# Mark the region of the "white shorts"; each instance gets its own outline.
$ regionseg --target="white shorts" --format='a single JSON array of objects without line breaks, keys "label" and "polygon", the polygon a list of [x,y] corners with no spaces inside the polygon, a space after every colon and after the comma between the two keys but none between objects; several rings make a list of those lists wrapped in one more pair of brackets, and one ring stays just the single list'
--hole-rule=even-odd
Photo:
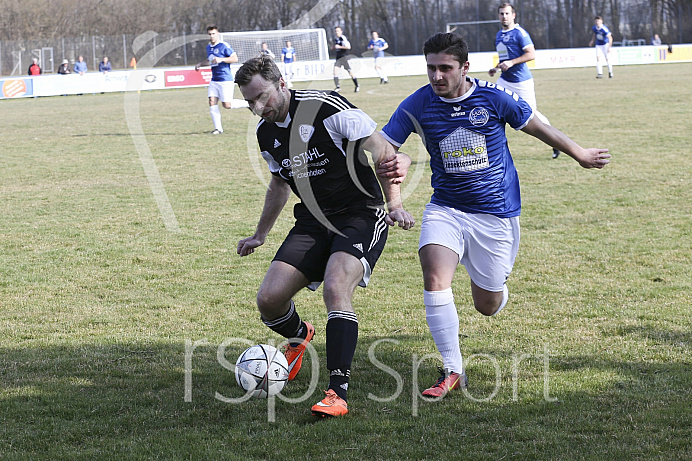
[{"label": "white shorts", "polygon": [[283,63],[284,67],[284,75],[287,76],[291,76],[294,74],[293,67],[293,62],[289,62],[291,63]]},{"label": "white shorts", "polygon": [[383,56],[381,57],[375,57],[374,59],[374,63],[375,67],[382,67],[385,63],[385,57]]},{"label": "white shorts", "polygon": [[234,87],[235,83],[232,81],[210,81],[208,88],[208,97],[216,97],[221,101],[230,103],[233,101],[234,91]]},{"label": "white shorts", "polygon": [[533,78],[520,82],[509,82],[500,77],[495,84],[516,93],[529,104],[532,109],[536,110],[537,106],[535,92],[535,87]]},{"label": "white shorts", "polygon": [[419,249],[428,244],[436,244],[451,249],[459,255],[459,263],[464,265],[471,279],[479,287],[490,292],[500,292],[512,270],[518,250],[520,238],[520,230],[519,217],[500,218],[493,215],[467,213],[451,208],[428,203],[424,211],[419,242]]},{"label": "white shorts", "polygon": [[605,45],[596,45],[595,47],[596,49],[597,59],[600,59],[601,55],[607,62],[608,60],[608,53],[607,51],[608,45],[603,44]]}]

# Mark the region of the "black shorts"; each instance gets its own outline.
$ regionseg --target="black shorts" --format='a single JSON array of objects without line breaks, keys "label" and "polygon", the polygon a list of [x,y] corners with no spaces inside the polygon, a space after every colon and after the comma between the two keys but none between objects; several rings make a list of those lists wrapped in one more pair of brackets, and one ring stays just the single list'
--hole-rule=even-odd
[{"label": "black shorts", "polygon": [[358,284],[363,287],[367,286],[372,271],[384,248],[388,233],[388,226],[385,221],[386,212],[382,209],[364,208],[364,210],[329,216],[329,221],[341,234],[328,229],[313,217],[298,219],[274,257],[274,261],[282,261],[296,268],[306,276],[310,282],[309,288],[315,290],[323,280],[328,260],[333,253],[341,251],[351,254],[360,260],[364,269],[363,279]]},{"label": "black shorts", "polygon": [[346,71],[350,71],[351,69],[349,62],[349,58],[348,56],[344,56],[342,57],[337,59],[335,63],[334,67],[341,67],[345,69]]}]

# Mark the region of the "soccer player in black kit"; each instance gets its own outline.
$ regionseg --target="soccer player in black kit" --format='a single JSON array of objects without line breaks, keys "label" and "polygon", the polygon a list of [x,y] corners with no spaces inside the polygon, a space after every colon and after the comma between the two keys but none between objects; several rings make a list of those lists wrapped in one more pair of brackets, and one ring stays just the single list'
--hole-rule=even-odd
[{"label": "soccer player in black kit", "polygon": [[349,50],[351,49],[351,45],[346,36],[344,35],[341,27],[336,27],[335,30],[334,47],[336,51],[336,59],[333,70],[334,74],[335,91],[340,91],[340,86],[338,74],[340,68],[344,68],[352,79],[355,85],[354,92],[358,92],[360,88],[357,78],[354,75],[350,66],[348,56]]},{"label": "soccer player in black kit", "polygon": [[[246,61],[234,77],[251,110],[263,119],[257,125],[257,137],[261,153],[272,174],[255,234],[239,241],[237,251],[240,256],[247,256],[263,243],[293,191],[301,200],[294,207],[295,224],[277,252],[258,291],[257,304],[263,322],[271,329],[289,340],[285,353],[289,366],[289,379],[294,379],[301,366],[304,352],[315,331],[312,325],[300,319],[292,298],[304,287],[315,289],[324,282],[323,296],[328,314],[326,329],[326,355],[330,379],[325,398],[312,407],[313,414],[319,416],[340,416],[348,413],[347,394],[351,365],[357,342],[358,320],[350,301],[356,286],[366,286],[376,262],[383,250],[389,227],[396,223],[406,231],[414,225],[414,218],[403,208],[399,185],[404,177],[396,173],[379,181],[367,161],[364,150],[371,152],[375,164],[403,165],[399,171],[405,171],[411,159],[404,155],[398,156],[377,130],[374,121],[336,92],[315,90],[289,90],[272,58],[262,56]],[[383,191],[389,212],[384,211]]]}]

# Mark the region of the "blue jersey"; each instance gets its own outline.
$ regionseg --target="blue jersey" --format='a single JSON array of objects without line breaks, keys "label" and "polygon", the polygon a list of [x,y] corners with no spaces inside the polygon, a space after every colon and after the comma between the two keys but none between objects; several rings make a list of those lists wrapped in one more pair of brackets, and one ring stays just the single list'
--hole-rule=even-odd
[{"label": "blue jersey", "polygon": [[229,57],[234,54],[234,50],[229,45],[222,41],[219,41],[215,46],[210,43],[206,46],[207,58],[211,65],[212,75],[211,81],[233,81],[233,76],[231,70],[230,63],[223,62],[214,64],[210,62],[216,57]]},{"label": "blue jersey", "polygon": [[295,53],[295,49],[292,47],[286,47],[282,49],[283,61],[285,63],[292,63],[294,60]]},{"label": "blue jersey", "polygon": [[600,28],[595,25],[592,27],[592,31],[595,35],[596,40],[595,43],[597,45],[605,45],[609,43],[608,36],[612,34],[606,25],[602,24]]},{"label": "blue jersey", "polygon": [[[515,25],[512,29],[506,30],[501,30],[496,34],[495,44],[499,57],[500,62],[514,59],[524,54],[525,47],[534,45],[528,33],[520,25]],[[507,71],[503,71],[501,77],[508,82],[516,83],[531,79],[532,75],[526,63],[512,65]]]},{"label": "blue jersey", "polygon": [[518,177],[508,146],[505,134],[505,123],[518,130],[524,127],[534,116],[530,106],[515,93],[501,88],[493,83],[466,77],[473,87],[460,98],[448,99],[435,95],[430,85],[421,88],[402,102],[382,131],[386,139],[396,146],[401,146],[412,132],[418,133],[423,140],[430,157],[433,193],[431,203],[451,207],[465,212],[490,214],[503,218],[519,216],[521,208],[520,191]]},{"label": "blue jersey", "polygon": [[375,58],[384,57],[384,51],[381,49],[387,45],[386,41],[380,37],[377,40],[371,39],[368,46],[373,48],[374,52],[373,57]]}]

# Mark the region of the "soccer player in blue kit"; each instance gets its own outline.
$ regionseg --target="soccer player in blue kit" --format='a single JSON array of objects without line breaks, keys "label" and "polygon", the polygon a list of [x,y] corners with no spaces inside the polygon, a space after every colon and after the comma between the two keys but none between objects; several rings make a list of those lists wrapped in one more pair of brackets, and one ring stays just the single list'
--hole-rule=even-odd
[{"label": "soccer player in blue kit", "polygon": [[[521,206],[518,176],[507,143],[505,124],[525,132],[572,157],[584,168],[604,168],[609,162],[608,150],[597,148],[584,149],[559,130],[542,122],[528,103],[513,92],[495,84],[469,77],[468,47],[463,38],[450,33],[438,33],[427,40],[423,47],[430,84],[419,89],[401,103],[381,132],[397,151],[413,131],[421,136],[430,156],[433,194],[423,214],[419,244],[419,255],[424,281],[424,301],[428,326],[443,361],[440,377],[433,386],[423,391],[424,396],[441,397],[467,383],[459,342],[459,320],[451,287],[458,263],[464,265],[471,279],[471,292],[476,310],[487,316],[495,315],[506,305],[508,298],[507,279],[512,269],[518,249],[520,235],[519,218]],[[401,176],[393,164],[385,161],[375,170],[381,178]]]},{"label": "soccer player in blue kit", "polygon": [[[498,13],[502,28],[496,35],[495,44],[499,57],[499,63],[497,67],[491,68],[488,72],[492,78],[498,70],[502,73],[496,84],[516,93],[528,103],[543,123],[550,125],[548,119],[537,110],[534,79],[526,63],[535,59],[535,47],[528,32],[519,25],[515,23],[516,13],[513,6],[508,3],[503,3],[498,8]],[[558,158],[560,151],[553,149],[553,159]]]},{"label": "soccer player in blue kit", "polygon": [[229,65],[238,61],[238,57],[234,50],[226,43],[220,40],[220,35],[218,29],[215,25],[211,25],[207,29],[210,41],[206,48],[207,59],[199,63],[195,67],[196,72],[203,66],[211,66],[212,76],[208,89],[208,93],[210,112],[215,129],[211,133],[216,135],[223,133],[221,114],[218,105],[220,99],[224,108],[230,109],[232,106],[234,87],[233,76]]},{"label": "soccer player in blue kit", "polygon": [[379,37],[378,31],[372,31],[372,37],[369,43],[368,48],[373,50],[373,55],[374,59],[375,69],[377,73],[380,78],[380,84],[387,84],[388,80],[387,76],[382,69],[383,64],[385,55],[384,52],[389,46],[387,42],[383,38]]},{"label": "soccer player in blue kit", "polygon": [[595,24],[592,27],[593,36],[588,46],[595,46],[597,54],[597,74],[596,78],[602,78],[602,62],[601,58],[605,59],[608,67],[609,74],[609,78],[613,78],[613,66],[609,59],[610,48],[612,47],[613,39],[612,33],[607,26],[603,23],[603,19],[598,15],[594,19]]},{"label": "soccer player in blue kit", "polygon": [[296,59],[296,53],[291,41],[286,41],[286,46],[282,50],[282,60],[284,73],[284,77],[286,81],[288,88],[292,88],[292,80],[294,73],[293,64]]}]

